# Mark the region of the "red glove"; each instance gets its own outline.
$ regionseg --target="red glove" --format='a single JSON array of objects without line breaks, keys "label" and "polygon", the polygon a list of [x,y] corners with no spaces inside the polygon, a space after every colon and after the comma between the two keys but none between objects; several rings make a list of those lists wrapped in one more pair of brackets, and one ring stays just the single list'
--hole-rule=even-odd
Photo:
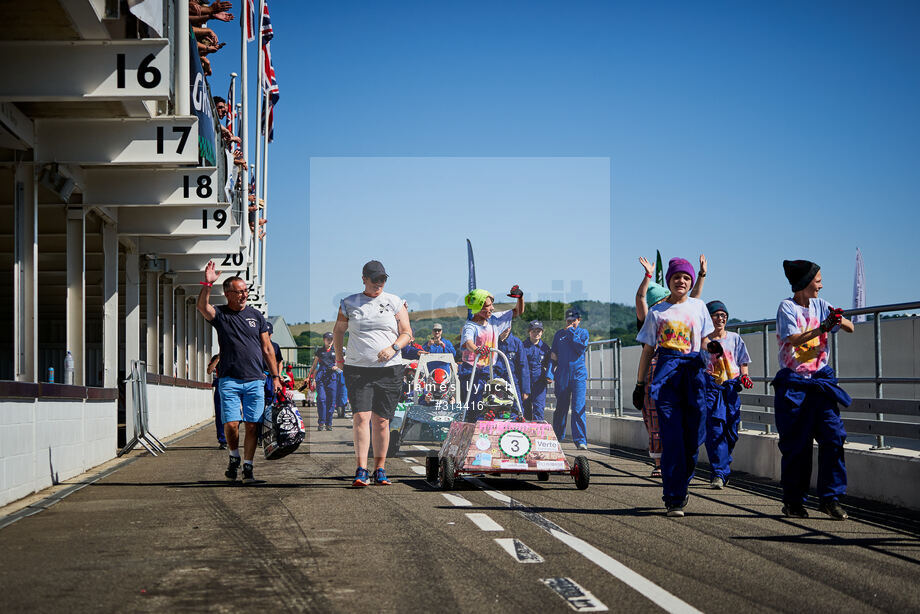
[{"label": "red glove", "polygon": [[831,308],[829,314],[826,319],[822,322],[820,327],[823,332],[829,332],[841,323],[843,314],[843,310],[840,308]]},{"label": "red glove", "polygon": [[516,283],[511,289],[507,296],[515,299],[523,297],[523,292]]},{"label": "red glove", "polygon": [[488,357],[490,354],[490,348],[487,346],[482,346],[482,347],[476,349],[476,354],[481,357]]},{"label": "red glove", "polygon": [[743,374],[740,379],[742,385],[745,389],[749,389],[753,388],[754,383],[751,379],[747,374]]}]

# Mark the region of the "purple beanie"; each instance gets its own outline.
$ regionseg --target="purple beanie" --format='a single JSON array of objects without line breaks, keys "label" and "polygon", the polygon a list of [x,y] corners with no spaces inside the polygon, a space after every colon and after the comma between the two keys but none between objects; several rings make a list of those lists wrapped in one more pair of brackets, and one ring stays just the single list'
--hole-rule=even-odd
[{"label": "purple beanie", "polygon": [[691,288],[695,283],[695,270],[689,261],[685,259],[677,257],[670,259],[666,274],[666,284],[669,285],[671,277],[675,274],[680,272],[687,273],[691,279]]}]

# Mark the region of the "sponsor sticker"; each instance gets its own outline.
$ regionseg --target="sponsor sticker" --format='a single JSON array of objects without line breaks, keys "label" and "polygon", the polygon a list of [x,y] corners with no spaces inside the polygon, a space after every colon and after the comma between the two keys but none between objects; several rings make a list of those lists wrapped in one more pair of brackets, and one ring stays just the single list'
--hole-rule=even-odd
[{"label": "sponsor sticker", "polygon": [[552,471],[561,470],[565,470],[565,461],[537,461],[536,465],[538,470]]},{"label": "sponsor sticker", "polygon": [[559,445],[558,441],[549,439],[536,439],[533,443],[534,447],[534,451],[541,452],[552,452],[559,451]]},{"label": "sponsor sticker", "polygon": [[476,466],[491,467],[492,461],[492,455],[489,453],[480,453],[475,456],[472,466]]},{"label": "sponsor sticker", "polygon": [[489,450],[491,446],[491,442],[488,436],[484,434],[480,434],[477,438],[475,444],[477,449],[484,451]]},{"label": "sponsor sticker", "polygon": [[503,460],[501,463],[500,468],[504,469],[523,470],[528,469],[528,464],[525,462]]}]

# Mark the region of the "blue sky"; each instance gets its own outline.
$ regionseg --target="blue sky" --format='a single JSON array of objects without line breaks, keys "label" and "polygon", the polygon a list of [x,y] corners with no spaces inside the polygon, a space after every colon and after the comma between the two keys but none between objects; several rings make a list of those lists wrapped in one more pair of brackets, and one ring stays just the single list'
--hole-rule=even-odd
[{"label": "blue sky", "polygon": [[[856,246],[864,252],[870,305],[914,300],[917,294],[903,280],[917,258],[913,246],[920,199],[920,36],[920,4],[909,2],[634,3],[612,2],[318,3],[269,1],[276,35],[272,45],[281,92],[270,170],[268,297],[271,311],[291,321],[330,319],[336,295],[360,290],[360,264],[379,257],[394,274],[388,290],[429,299],[465,291],[465,236],[474,242],[480,284],[497,293],[513,282],[538,295],[561,285],[567,296],[578,281],[589,298],[630,303],[641,276],[637,256],[707,256],[711,265],[705,297],[724,300],[734,316],[751,319],[771,316],[788,290],[781,268],[782,258],[807,258],[822,264],[825,299],[850,306]],[[213,58],[212,91],[222,94],[239,62],[238,24],[212,24],[228,46]],[[500,220],[503,232],[485,220]]]}]

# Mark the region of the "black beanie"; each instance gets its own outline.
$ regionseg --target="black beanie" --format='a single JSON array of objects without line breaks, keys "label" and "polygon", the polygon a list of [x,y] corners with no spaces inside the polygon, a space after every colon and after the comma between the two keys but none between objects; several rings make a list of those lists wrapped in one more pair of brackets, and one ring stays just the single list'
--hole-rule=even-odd
[{"label": "black beanie", "polygon": [[793,292],[799,291],[805,288],[813,280],[820,268],[818,264],[805,260],[783,260],[783,266],[785,274],[791,286]]}]

